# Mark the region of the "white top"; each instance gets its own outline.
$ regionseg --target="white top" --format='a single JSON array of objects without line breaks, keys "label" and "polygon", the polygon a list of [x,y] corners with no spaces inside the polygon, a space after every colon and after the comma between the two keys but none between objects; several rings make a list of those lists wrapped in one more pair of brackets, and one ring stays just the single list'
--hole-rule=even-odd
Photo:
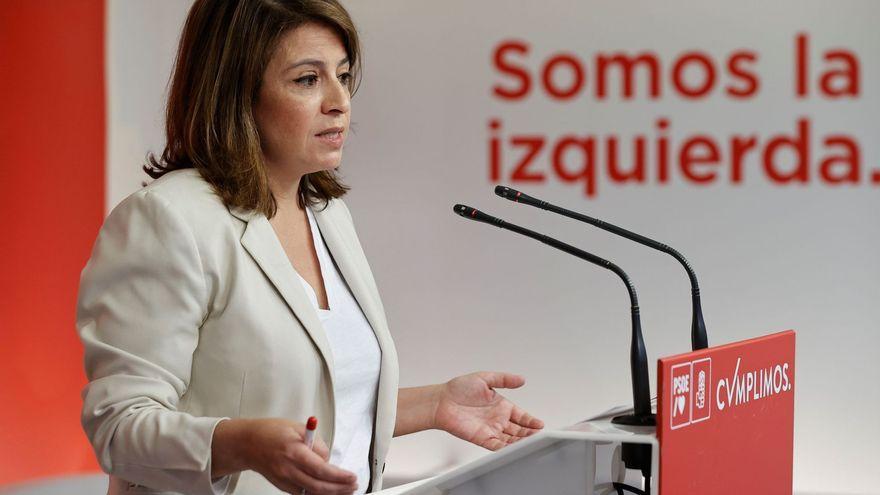
[{"label": "white top", "polygon": [[369,456],[373,430],[380,367],[381,353],[374,332],[332,258],[321,235],[310,207],[306,209],[329,305],[329,310],[320,309],[314,290],[306,280],[299,276],[301,282],[318,313],[332,349],[335,375],[334,390],[336,408],[334,441],[331,452],[330,463],[355,473],[358,478],[358,495],[366,492],[370,478]]}]

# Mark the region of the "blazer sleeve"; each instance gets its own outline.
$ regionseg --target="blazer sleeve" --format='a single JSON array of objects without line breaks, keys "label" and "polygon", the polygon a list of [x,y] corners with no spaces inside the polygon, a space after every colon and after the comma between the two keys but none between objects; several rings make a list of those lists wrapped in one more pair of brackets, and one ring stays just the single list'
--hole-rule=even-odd
[{"label": "blazer sleeve", "polygon": [[197,417],[178,410],[178,404],[188,387],[193,356],[199,341],[199,329],[207,314],[209,291],[193,233],[179,213],[174,210],[166,199],[146,188],[129,197],[110,214],[101,230],[90,259],[82,273],[77,308],[77,328],[85,350],[85,367],[89,382],[83,391],[82,424],[104,472],[134,483],[157,489],[209,495],[225,493],[229,485],[230,476],[211,480],[211,446],[214,427],[225,418]]}]

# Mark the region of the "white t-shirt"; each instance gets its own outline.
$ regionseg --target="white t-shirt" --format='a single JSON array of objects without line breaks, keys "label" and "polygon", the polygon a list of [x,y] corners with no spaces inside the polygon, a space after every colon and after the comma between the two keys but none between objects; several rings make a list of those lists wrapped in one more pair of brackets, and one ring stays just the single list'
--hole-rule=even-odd
[{"label": "white t-shirt", "polygon": [[377,396],[381,354],[375,334],[326,247],[310,208],[306,208],[313,240],[320,266],[330,310],[320,309],[314,290],[302,276],[298,277],[317,311],[332,349],[335,375],[334,390],[336,410],[334,443],[331,452],[330,463],[355,473],[358,478],[358,489],[355,493],[365,493],[370,479],[370,452]]}]

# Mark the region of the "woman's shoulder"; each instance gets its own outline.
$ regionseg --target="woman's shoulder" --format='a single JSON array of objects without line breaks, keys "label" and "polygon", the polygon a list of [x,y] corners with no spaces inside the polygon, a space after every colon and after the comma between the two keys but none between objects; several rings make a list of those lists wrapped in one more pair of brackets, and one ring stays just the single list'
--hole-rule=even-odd
[{"label": "woman's shoulder", "polygon": [[139,222],[144,222],[157,228],[167,228],[171,225],[183,225],[198,238],[209,236],[213,233],[224,230],[234,222],[228,209],[209,183],[194,169],[173,170],[131,194],[116,206],[105,221],[105,228],[109,225],[127,225],[131,229]]},{"label": "woman's shoulder", "polygon": [[167,173],[133,193],[120,203],[117,208],[127,204],[131,207],[148,204],[158,201],[166,209],[196,224],[228,217],[230,215],[228,209],[209,183],[205,181],[196,169],[181,169]]},{"label": "woman's shoulder", "polygon": [[189,168],[171,171],[142,188],[142,192],[157,195],[174,207],[188,208],[204,208],[226,210],[225,206],[220,198],[214,191],[212,187],[201,175],[196,169]]}]

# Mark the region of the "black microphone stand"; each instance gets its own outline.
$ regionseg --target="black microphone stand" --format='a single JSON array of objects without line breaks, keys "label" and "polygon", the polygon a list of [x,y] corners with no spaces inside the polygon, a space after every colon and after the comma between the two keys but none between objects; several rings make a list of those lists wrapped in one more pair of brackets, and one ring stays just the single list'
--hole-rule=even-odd
[{"label": "black microphone stand", "polygon": [[[656,426],[656,418],[651,409],[648,364],[641,326],[637,294],[634,285],[628,275],[619,267],[612,262],[550,237],[502,220],[465,205],[457,204],[453,209],[459,216],[488,224],[526,236],[594,264],[612,271],[624,282],[630,298],[632,327],[630,355],[630,364],[634,410],[632,414],[618,416],[612,419],[612,423],[630,426]],[[651,446],[644,444],[623,443],[622,458],[627,468],[640,469],[648,485],[650,484],[651,470]]]}]

